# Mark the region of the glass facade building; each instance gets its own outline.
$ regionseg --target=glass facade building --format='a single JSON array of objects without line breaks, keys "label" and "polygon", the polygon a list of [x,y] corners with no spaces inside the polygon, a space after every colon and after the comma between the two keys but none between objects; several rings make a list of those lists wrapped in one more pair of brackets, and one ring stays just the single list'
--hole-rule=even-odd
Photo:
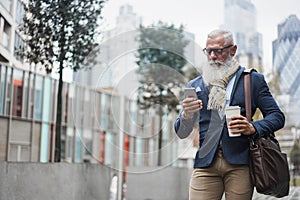
[{"label": "glass facade building", "polygon": [[[145,113],[138,109],[137,102],[126,98],[125,108],[120,108],[120,96],[102,91],[64,82],[63,88],[62,135],[62,161],[78,163],[84,162],[101,163],[116,167],[119,154],[119,143],[120,129],[124,130],[124,151],[127,164],[135,166],[157,166],[158,145],[158,137],[159,125],[158,121],[159,117],[152,111]],[[50,162],[54,161],[56,103],[58,80],[26,71],[13,68],[4,65],[0,65],[0,125],[1,129],[0,160],[11,161]],[[171,164],[176,165],[177,153],[176,147],[177,139],[173,131],[173,126],[174,118],[166,115],[163,118],[163,144],[162,155],[163,164]],[[120,117],[121,109],[125,109],[125,123],[124,128],[120,127]]]},{"label": "glass facade building", "polygon": [[[16,50],[24,43],[18,28],[22,21],[24,10],[23,0],[0,0],[0,7],[0,161],[35,162],[53,162],[54,158],[56,116],[58,81],[50,75],[46,75],[42,66],[33,67],[25,64],[21,59],[17,57]],[[104,164],[109,166],[116,167],[120,153],[119,143],[120,129],[119,121],[120,113],[120,96],[100,89],[95,89],[97,85],[87,86],[64,82],[63,84],[61,148],[61,154],[63,162],[78,163],[87,162]],[[125,164],[135,166],[157,166],[158,148],[158,142],[159,118],[154,112],[144,113],[139,110],[136,101],[126,98],[125,111],[124,144],[123,153]],[[176,144],[177,139],[173,131],[174,116],[163,116],[163,137],[162,164],[171,163],[176,166],[177,153]],[[109,70],[108,80],[111,76]],[[94,80],[88,76],[88,80]]]},{"label": "glass facade building", "polygon": [[274,69],[278,75],[279,79],[278,85],[280,89],[280,93],[286,97],[286,105],[285,109],[287,113],[288,121],[289,125],[294,126],[300,126],[299,120],[300,116],[299,110],[300,104],[299,95],[300,97],[300,60],[299,56],[300,52],[300,22],[299,18],[295,15],[290,15],[286,20],[278,25],[277,30],[277,39],[273,41],[273,65]]}]

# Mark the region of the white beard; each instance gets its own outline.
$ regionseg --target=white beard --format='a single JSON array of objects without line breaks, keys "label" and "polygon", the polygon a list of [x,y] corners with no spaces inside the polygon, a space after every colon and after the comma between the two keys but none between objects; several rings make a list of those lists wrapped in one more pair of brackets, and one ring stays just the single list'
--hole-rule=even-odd
[{"label": "white beard", "polygon": [[[203,71],[202,75],[205,84],[209,85],[216,80],[219,80],[223,78],[230,68],[232,68],[232,61],[233,61],[232,57],[230,57],[224,62],[219,61],[215,60],[215,61],[212,60],[205,63],[202,70]],[[216,65],[218,64],[222,64],[220,66]]]}]

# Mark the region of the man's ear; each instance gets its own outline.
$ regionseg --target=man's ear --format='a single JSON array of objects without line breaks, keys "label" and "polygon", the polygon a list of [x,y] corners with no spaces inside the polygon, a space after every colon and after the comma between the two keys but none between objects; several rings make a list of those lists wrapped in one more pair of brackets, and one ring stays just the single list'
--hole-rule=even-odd
[{"label": "man's ear", "polygon": [[235,45],[231,48],[230,55],[233,56],[236,54],[237,49],[237,45]]}]

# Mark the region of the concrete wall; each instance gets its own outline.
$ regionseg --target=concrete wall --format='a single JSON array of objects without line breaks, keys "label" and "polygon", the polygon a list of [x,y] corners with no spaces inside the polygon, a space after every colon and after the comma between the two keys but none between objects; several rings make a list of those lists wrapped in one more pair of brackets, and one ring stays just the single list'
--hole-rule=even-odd
[{"label": "concrete wall", "polygon": [[0,117],[0,160],[6,160],[7,150],[7,136],[8,128],[7,130],[8,124],[8,118],[4,118]]},{"label": "concrete wall", "polygon": [[[12,118],[11,122],[10,131],[9,128],[9,118],[0,116],[0,161],[11,161],[13,162],[17,161],[21,161],[28,162],[26,161],[34,162],[38,162],[40,158],[39,157],[40,150],[41,130],[41,122],[33,122],[30,120],[23,120],[19,118]],[[9,144],[7,144],[8,140],[8,133],[10,133],[9,138]]]},{"label": "concrete wall", "polygon": [[156,168],[147,168],[137,167],[139,168],[127,167],[127,186],[126,199],[131,200],[188,200],[188,194],[189,180],[193,169],[181,168],[177,168],[165,167],[160,169]]},{"label": "concrete wall", "polygon": [[109,200],[109,190],[111,179],[111,169],[105,166],[97,164],[78,164],[56,163],[20,163],[0,162],[0,199],[3,200],[77,200]]}]

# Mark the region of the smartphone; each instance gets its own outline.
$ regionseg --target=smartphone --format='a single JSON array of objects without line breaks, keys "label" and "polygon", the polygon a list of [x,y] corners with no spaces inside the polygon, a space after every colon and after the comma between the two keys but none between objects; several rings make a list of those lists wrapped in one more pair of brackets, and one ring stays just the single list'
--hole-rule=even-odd
[{"label": "smartphone", "polygon": [[195,89],[196,88],[185,88],[184,91],[185,97],[192,97],[197,99],[197,95]]}]

